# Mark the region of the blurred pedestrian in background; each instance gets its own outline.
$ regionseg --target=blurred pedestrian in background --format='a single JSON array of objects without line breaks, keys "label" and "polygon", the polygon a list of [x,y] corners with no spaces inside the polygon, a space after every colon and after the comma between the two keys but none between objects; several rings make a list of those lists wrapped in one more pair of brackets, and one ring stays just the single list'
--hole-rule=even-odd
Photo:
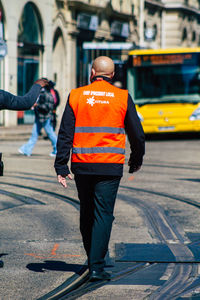
[{"label": "blurred pedestrian in background", "polygon": [[91,84],[72,90],[69,96],[63,115],[58,136],[57,153],[55,163],[55,169],[58,176],[58,181],[65,187],[67,187],[66,177],[72,179],[69,169],[67,165],[70,157],[70,151],[72,148],[71,163],[71,169],[75,176],[75,181],[80,201],[80,230],[82,235],[84,247],[88,256],[89,278],[90,281],[101,280],[110,280],[110,274],[104,271],[105,261],[105,256],[108,250],[108,246],[112,225],[114,219],[113,212],[117,193],[121,178],[123,174],[123,165],[125,161],[125,151],[126,137],[125,133],[127,133],[130,143],[131,151],[129,162],[129,172],[132,173],[138,171],[142,165],[145,145],[145,139],[143,130],[132,99],[127,90],[123,90],[116,87],[111,84],[114,73],[114,62],[108,57],[102,56],[95,59],[92,66],[91,75]]},{"label": "blurred pedestrian in background", "polygon": [[50,91],[50,89],[49,85],[47,85],[41,90],[38,101],[37,102],[34,106],[35,117],[35,121],[32,130],[32,134],[28,142],[20,147],[18,150],[21,154],[28,156],[31,156],[34,147],[37,141],[42,128],[44,128],[45,131],[52,144],[53,149],[51,153],[50,152],[50,156],[55,156],[56,154],[56,147],[57,137],[54,131],[52,124],[52,116],[54,108],[54,99]]},{"label": "blurred pedestrian in background", "polygon": [[59,107],[60,101],[60,97],[58,92],[55,88],[55,84],[54,82],[50,80],[49,83],[50,91],[54,99],[54,107],[52,117],[52,123],[54,130],[56,129],[57,121],[57,116],[56,112],[58,105]]}]

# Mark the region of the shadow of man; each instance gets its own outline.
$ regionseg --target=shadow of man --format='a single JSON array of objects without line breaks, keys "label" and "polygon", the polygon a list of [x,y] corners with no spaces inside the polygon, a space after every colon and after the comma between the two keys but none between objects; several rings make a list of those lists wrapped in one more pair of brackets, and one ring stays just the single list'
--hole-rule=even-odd
[{"label": "shadow of man", "polygon": [[51,261],[47,260],[43,262],[45,263],[30,263],[25,267],[31,271],[38,272],[45,272],[45,270],[58,271],[73,272],[79,275],[82,275],[85,271],[87,268],[87,266],[86,265],[74,264],[68,264],[62,261]]},{"label": "shadow of man", "polygon": [[[0,267],[1,269],[4,265],[4,263],[1,259],[0,261]],[[0,253],[0,257],[5,256],[3,255],[7,255],[7,253]]]}]

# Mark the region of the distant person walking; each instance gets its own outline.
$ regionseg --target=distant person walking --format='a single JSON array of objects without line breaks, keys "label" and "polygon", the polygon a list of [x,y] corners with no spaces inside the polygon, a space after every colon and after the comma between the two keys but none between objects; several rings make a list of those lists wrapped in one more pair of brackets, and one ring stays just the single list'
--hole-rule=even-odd
[{"label": "distant person walking", "polygon": [[130,142],[131,152],[129,161],[130,173],[138,171],[141,167],[143,160],[145,142],[144,133],[131,97],[126,90],[119,89],[111,84],[114,73],[114,63],[109,57],[99,56],[93,63],[91,73],[91,84],[72,90],[69,96],[62,119],[59,132],[57,146],[57,153],[54,166],[57,174],[58,181],[65,187],[67,187],[66,177],[72,179],[69,169],[67,165],[70,157],[70,152],[72,149],[71,162],[71,170],[75,177],[75,181],[80,201],[80,230],[82,235],[84,247],[88,257],[89,277],[89,281],[102,280],[110,280],[110,274],[104,271],[105,261],[112,225],[114,219],[113,212],[118,189],[123,172],[123,165],[125,161],[125,150],[126,132]]},{"label": "distant person walking", "polygon": [[56,147],[57,137],[55,133],[51,122],[52,118],[52,115],[54,107],[54,101],[53,97],[50,92],[50,88],[48,84],[46,87],[41,90],[39,98],[37,102],[34,106],[35,117],[35,121],[32,130],[32,134],[28,142],[20,147],[18,150],[21,154],[28,156],[31,156],[34,147],[37,141],[42,128],[44,128],[45,131],[52,144],[53,149],[51,153],[50,152],[50,156],[55,156],[56,154]]},{"label": "distant person walking", "polygon": [[52,115],[52,124],[55,131],[57,124],[57,116],[56,112],[58,105],[59,107],[60,101],[60,97],[58,92],[55,88],[55,83],[53,81],[49,81],[49,83],[50,91],[54,99],[54,107]]}]

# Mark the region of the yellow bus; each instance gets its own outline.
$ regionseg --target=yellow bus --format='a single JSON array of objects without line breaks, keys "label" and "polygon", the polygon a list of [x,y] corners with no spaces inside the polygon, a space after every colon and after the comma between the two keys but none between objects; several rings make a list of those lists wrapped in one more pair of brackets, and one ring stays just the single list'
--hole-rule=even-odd
[{"label": "yellow bus", "polygon": [[200,131],[200,48],[175,48],[173,49],[143,49],[130,51],[129,55],[127,75],[127,81],[128,89],[136,105],[136,108],[146,134],[156,133],[177,132],[193,132]]}]

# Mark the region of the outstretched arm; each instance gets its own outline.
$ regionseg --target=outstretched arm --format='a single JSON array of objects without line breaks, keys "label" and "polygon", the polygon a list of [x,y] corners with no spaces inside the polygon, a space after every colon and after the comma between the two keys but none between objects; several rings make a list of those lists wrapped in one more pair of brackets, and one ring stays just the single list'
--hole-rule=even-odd
[{"label": "outstretched arm", "polygon": [[42,87],[48,84],[48,81],[43,79],[38,79],[40,80],[37,80],[28,92],[28,93],[23,96],[16,96],[10,93],[3,90],[0,90],[0,110],[2,109],[15,110],[27,110],[31,108],[36,101],[40,92],[41,87]]}]

